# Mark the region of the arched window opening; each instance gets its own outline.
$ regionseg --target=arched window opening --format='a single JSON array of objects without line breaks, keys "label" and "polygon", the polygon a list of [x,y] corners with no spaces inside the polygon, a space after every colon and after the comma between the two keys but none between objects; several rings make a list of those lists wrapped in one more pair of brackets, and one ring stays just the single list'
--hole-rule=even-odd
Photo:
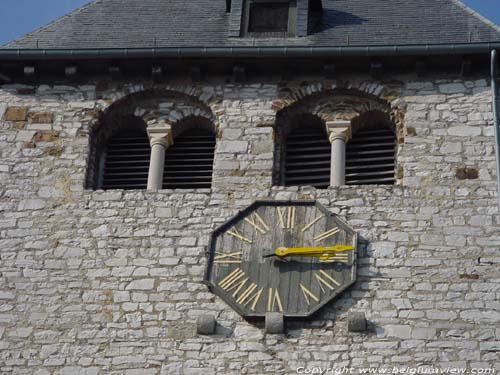
[{"label": "arched window opening", "polygon": [[396,150],[396,137],[393,125],[385,121],[373,121],[364,124],[358,129],[354,131],[352,138],[346,145],[346,185],[353,185],[380,184],[387,185],[391,185],[395,183]]},{"label": "arched window opening", "polygon": [[285,134],[286,139],[284,152],[283,179],[285,186],[302,186],[307,185],[319,188],[327,188],[330,182],[331,146],[326,131],[324,122],[319,118],[313,115],[301,115],[296,118],[293,124],[290,126],[288,134]]},{"label": "arched window opening", "polygon": [[99,180],[97,186],[105,190],[110,189],[146,189],[151,152],[150,143],[144,122],[140,119],[132,117],[124,120],[124,124],[112,134],[110,138],[101,147]]},{"label": "arched window opening", "polygon": [[174,144],[166,151],[163,184],[163,189],[192,189],[211,188],[216,138],[208,122],[198,119],[188,121],[188,124],[177,125],[184,131],[178,135],[174,135]]},{"label": "arched window opening", "polygon": [[146,189],[147,183],[151,149],[149,139],[146,132],[142,132],[130,130],[113,137],[107,146],[103,171],[102,182],[102,189]]}]

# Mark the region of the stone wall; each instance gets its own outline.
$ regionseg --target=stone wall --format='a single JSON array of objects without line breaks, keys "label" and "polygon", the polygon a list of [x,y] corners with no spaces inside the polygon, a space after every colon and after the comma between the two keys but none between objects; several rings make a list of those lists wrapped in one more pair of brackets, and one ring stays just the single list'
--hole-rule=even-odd
[{"label": "stone wall", "polygon": [[[363,80],[278,84],[222,84],[155,86],[95,82],[80,86],[46,86],[2,85],[0,89],[0,374],[114,374],[294,374],[298,367],[400,367],[424,365],[439,367],[500,368],[500,237],[495,178],[495,163],[490,91],[486,80],[416,80],[397,77],[383,84]],[[328,305],[312,321],[288,323],[287,335],[265,335],[261,326],[245,322],[201,283],[206,263],[205,250],[211,231],[258,198],[289,199],[317,199],[346,220],[365,240],[359,250],[358,282],[341,297]],[[90,136],[113,106],[138,93],[153,91],[167,102],[178,95],[191,98],[210,110],[218,130],[213,190],[153,191],[85,191]],[[394,186],[354,186],[321,190],[273,186],[274,129],[277,113],[304,99],[334,97],[341,91],[384,103],[399,128],[398,183]],[[194,331],[198,315],[209,312],[217,315],[217,336],[200,336]],[[347,333],[347,313],[354,311],[365,312],[371,327],[368,333]]]}]

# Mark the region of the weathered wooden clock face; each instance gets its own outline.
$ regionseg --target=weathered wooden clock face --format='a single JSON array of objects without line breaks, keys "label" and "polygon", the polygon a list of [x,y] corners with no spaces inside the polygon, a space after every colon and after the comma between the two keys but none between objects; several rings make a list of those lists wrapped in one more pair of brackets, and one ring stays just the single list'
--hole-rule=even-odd
[{"label": "weathered wooden clock face", "polygon": [[205,280],[210,289],[240,314],[247,318],[262,318],[268,312],[282,312],[285,317],[307,317],[319,309],[338,295],[356,280],[356,254],[357,234],[336,216],[318,203],[311,201],[285,202],[263,201],[254,203],[214,232],[209,247],[209,258]]}]

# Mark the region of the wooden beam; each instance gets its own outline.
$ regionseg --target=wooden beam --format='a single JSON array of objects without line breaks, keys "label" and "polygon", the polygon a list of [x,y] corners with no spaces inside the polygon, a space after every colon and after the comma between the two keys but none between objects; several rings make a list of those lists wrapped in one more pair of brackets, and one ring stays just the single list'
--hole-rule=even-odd
[{"label": "wooden beam", "polygon": [[293,68],[289,66],[285,66],[280,69],[280,76],[282,81],[288,81],[292,80],[295,74],[295,72]]},{"label": "wooden beam", "polygon": [[309,1],[310,11],[315,12],[321,12],[323,11],[322,0],[311,0]]},{"label": "wooden beam", "polygon": [[120,67],[115,65],[111,65],[113,66],[109,66],[108,70],[109,74],[110,75],[112,80],[114,81],[122,79],[122,71]]},{"label": "wooden beam", "polygon": [[152,79],[154,82],[158,82],[162,80],[163,78],[163,70],[162,66],[157,65],[153,65],[151,71],[151,75]]},{"label": "wooden beam", "polygon": [[383,65],[381,61],[372,61],[370,65],[370,74],[373,79],[380,79],[383,73]]},{"label": "wooden beam", "polygon": [[324,64],[323,69],[323,73],[326,79],[334,79],[336,75],[336,67],[335,63],[331,62],[328,62]]},{"label": "wooden beam", "polygon": [[468,77],[472,75],[473,67],[472,61],[468,58],[464,58],[462,61],[461,66],[461,75],[464,77]]},{"label": "wooden beam", "polygon": [[4,83],[8,83],[12,81],[12,79],[7,75],[3,73],[0,73],[0,81],[3,81]]},{"label": "wooden beam", "polygon": [[23,73],[25,78],[30,79],[34,79],[36,75],[36,70],[35,66],[31,65],[25,65],[23,68]]},{"label": "wooden beam", "polygon": [[191,67],[190,65],[189,71],[190,77],[193,82],[199,82],[202,80],[202,76],[201,67],[198,65],[192,65]]},{"label": "wooden beam", "polygon": [[65,67],[65,75],[66,79],[71,80],[75,80],[77,76],[78,70],[78,69],[76,65],[69,65]]},{"label": "wooden beam", "polygon": [[246,81],[247,76],[246,73],[246,69],[244,65],[242,64],[235,64],[233,67],[233,78],[234,82],[242,82]]},{"label": "wooden beam", "polygon": [[415,64],[415,67],[416,73],[418,77],[422,77],[426,75],[427,73],[427,67],[428,69],[427,62],[424,60],[417,60]]}]

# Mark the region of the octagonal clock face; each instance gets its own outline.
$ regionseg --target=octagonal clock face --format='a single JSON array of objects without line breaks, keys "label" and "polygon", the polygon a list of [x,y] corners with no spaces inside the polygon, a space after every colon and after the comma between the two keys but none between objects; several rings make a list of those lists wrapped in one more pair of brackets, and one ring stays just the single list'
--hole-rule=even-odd
[{"label": "octagonal clock face", "polygon": [[209,256],[205,281],[211,290],[245,318],[263,318],[267,312],[281,312],[286,317],[296,318],[309,316],[337,296],[356,280],[356,256],[357,236],[355,232],[335,215],[318,203],[311,201],[284,202],[262,201],[253,204],[214,232],[209,247]]}]

